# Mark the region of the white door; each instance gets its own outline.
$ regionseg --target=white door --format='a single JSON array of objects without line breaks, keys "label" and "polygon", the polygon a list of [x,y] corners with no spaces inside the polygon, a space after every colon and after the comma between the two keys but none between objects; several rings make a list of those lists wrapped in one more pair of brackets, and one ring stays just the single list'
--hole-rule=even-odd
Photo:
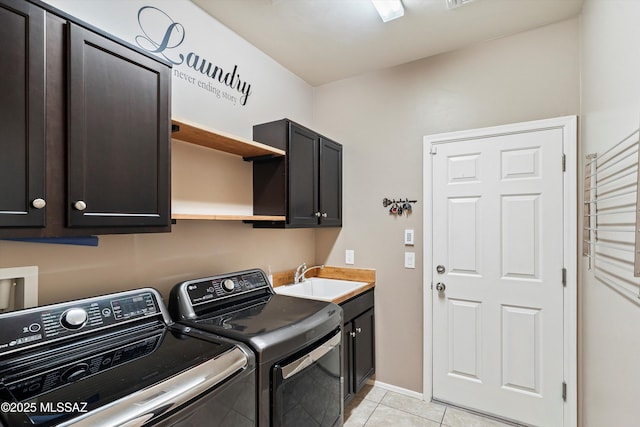
[{"label": "white door", "polygon": [[532,425],[550,427],[563,426],[563,132],[560,127],[479,137],[433,145],[432,165],[433,307],[433,398],[465,407]]}]

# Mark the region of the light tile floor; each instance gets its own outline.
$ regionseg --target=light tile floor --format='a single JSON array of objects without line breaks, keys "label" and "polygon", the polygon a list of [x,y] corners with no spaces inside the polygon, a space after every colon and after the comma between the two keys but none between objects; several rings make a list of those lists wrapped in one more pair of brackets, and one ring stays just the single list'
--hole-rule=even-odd
[{"label": "light tile floor", "polygon": [[435,403],[427,402],[369,385],[367,385],[345,406],[344,427],[459,427],[513,427],[513,424],[505,424],[492,419],[486,418],[455,408]]}]

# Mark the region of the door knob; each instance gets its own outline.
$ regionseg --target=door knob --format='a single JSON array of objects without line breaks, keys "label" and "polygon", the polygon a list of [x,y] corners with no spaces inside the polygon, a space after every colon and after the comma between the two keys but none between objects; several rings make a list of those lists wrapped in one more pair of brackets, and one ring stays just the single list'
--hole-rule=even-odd
[{"label": "door knob", "polygon": [[438,265],[436,268],[437,273],[440,274],[444,274],[446,271],[446,269],[444,265]]},{"label": "door knob", "polygon": [[87,206],[85,202],[81,200],[74,203],[74,208],[77,210],[81,211],[85,210]]},{"label": "door knob", "polygon": [[446,285],[443,283],[440,282],[436,284],[436,290],[439,292],[444,292],[446,289]]}]

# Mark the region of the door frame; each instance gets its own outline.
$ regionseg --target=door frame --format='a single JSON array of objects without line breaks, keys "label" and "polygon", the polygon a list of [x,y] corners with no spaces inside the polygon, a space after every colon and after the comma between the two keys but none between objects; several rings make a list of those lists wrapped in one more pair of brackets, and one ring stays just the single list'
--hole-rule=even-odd
[{"label": "door frame", "polygon": [[567,273],[563,307],[564,353],[563,361],[564,379],[567,388],[564,406],[564,427],[577,427],[578,412],[577,339],[578,330],[577,287],[577,261],[578,255],[577,232],[578,225],[577,146],[577,115],[554,118],[423,136],[423,195],[425,205],[423,223],[424,258],[423,299],[423,400],[430,401],[433,396],[433,329],[432,306],[433,301],[432,280],[433,271],[432,222],[433,218],[432,211],[432,157],[430,153],[432,144],[439,144],[546,129],[561,129],[563,134],[564,152],[566,159],[566,168],[563,177],[563,201],[564,205],[563,220],[563,262]]}]

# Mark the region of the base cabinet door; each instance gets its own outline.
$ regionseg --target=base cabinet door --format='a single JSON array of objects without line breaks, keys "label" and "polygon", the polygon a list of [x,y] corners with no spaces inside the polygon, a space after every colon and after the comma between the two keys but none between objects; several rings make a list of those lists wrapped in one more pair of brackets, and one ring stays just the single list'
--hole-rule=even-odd
[{"label": "base cabinet door", "polygon": [[69,24],[69,106],[68,227],[92,227],[161,226],[170,224],[169,140],[170,136],[169,90],[170,68],[74,24]]},{"label": "base cabinet door", "polygon": [[343,348],[344,398],[345,402],[351,399],[365,385],[367,380],[375,373],[375,327],[374,304],[374,291],[372,289],[341,304],[343,310],[344,320],[343,329],[344,333]]},{"label": "base cabinet door", "polygon": [[24,1],[0,0],[0,91],[0,126],[2,133],[0,148],[0,227],[43,227],[45,223],[46,204],[45,181],[45,11]]},{"label": "base cabinet door", "polygon": [[367,380],[374,372],[375,363],[374,362],[374,310],[370,309],[353,320],[353,330],[354,334],[353,341],[353,367],[354,387],[356,393],[363,387]]},{"label": "base cabinet door", "polygon": [[352,341],[353,330],[352,323],[350,322],[343,326],[343,394],[344,400],[350,400],[353,396],[354,392],[353,371],[353,339]]}]

